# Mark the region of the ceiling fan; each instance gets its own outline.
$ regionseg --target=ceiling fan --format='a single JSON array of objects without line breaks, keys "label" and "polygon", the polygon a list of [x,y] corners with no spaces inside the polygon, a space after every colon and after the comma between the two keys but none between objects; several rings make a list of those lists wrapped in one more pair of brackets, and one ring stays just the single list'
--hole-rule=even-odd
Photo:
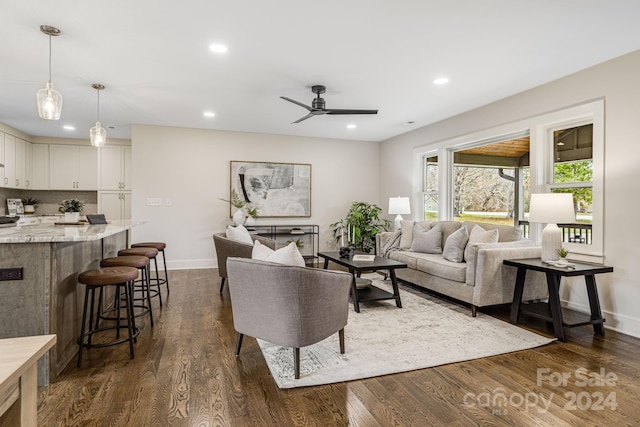
[{"label": "ceiling fan", "polygon": [[378,110],[348,109],[329,109],[325,108],[325,100],[320,95],[326,92],[326,87],[322,85],[313,85],[311,88],[312,92],[318,96],[313,99],[311,107],[308,106],[302,103],[287,97],[281,96],[281,98],[285,100],[300,106],[310,111],[307,115],[293,122],[292,124],[298,123],[311,117],[315,116],[328,114],[335,115],[367,114],[377,114]]}]

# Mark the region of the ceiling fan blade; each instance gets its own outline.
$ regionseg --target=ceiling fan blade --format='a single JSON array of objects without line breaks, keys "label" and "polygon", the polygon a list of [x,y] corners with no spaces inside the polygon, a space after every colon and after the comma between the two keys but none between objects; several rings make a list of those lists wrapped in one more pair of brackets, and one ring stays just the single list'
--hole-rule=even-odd
[{"label": "ceiling fan blade", "polygon": [[305,116],[291,123],[294,124],[295,124],[303,121],[309,118],[314,116],[314,114],[312,113],[310,113]]},{"label": "ceiling fan blade", "polygon": [[362,114],[377,114],[379,110],[368,110],[346,109],[326,109],[326,114],[341,115]]},{"label": "ceiling fan blade", "polygon": [[308,110],[308,111],[312,111],[312,108],[302,103],[287,97],[281,96],[280,98],[300,106]]}]

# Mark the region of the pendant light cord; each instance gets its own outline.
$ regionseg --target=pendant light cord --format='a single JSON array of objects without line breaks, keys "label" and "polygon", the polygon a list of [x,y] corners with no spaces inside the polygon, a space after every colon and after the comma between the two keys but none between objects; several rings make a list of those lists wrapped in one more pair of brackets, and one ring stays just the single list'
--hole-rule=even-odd
[{"label": "pendant light cord", "polygon": [[52,67],[52,37],[53,36],[49,35],[49,83],[51,83]]},{"label": "pendant light cord", "polygon": [[99,123],[100,119],[100,103],[99,99],[100,89],[98,89],[97,92],[97,120]]}]

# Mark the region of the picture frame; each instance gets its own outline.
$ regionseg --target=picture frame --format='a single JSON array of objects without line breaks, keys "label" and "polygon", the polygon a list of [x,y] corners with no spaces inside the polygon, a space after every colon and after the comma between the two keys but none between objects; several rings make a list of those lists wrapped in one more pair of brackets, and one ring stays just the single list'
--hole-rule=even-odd
[{"label": "picture frame", "polygon": [[[230,201],[233,197],[234,192],[242,200],[251,206],[257,208],[259,218],[306,218],[311,216],[311,164],[244,161],[230,161]],[[231,205],[229,215],[233,214]]]}]

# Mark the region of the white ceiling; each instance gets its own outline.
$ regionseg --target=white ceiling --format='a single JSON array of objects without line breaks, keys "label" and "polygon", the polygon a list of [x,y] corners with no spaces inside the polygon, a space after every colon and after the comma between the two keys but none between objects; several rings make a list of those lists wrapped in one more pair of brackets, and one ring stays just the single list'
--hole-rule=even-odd
[{"label": "white ceiling", "polygon": [[[379,141],[523,91],[640,48],[639,0],[324,0],[320,1],[290,0],[193,0],[171,1],[149,0],[0,0],[0,121],[31,135],[88,139],[89,128],[95,124],[97,98],[92,82],[106,85],[100,96],[100,118],[110,137],[130,139],[132,123],[360,140]],[[62,35],[53,39],[53,84],[65,96],[61,121],[39,120],[34,96],[47,80],[48,37],[38,30],[42,23],[60,28]],[[377,115],[315,117],[295,125],[290,123],[306,114],[307,110],[278,98],[283,95],[310,105],[312,84],[325,84],[327,108],[380,109]],[[214,55],[207,46],[222,42],[230,48],[225,55]],[[434,86],[431,80],[444,75],[450,78],[448,85]],[[216,111],[213,120],[202,117],[205,110]],[[75,132],[64,131],[62,125],[75,125]],[[358,125],[353,131],[345,128],[350,122]]]}]

